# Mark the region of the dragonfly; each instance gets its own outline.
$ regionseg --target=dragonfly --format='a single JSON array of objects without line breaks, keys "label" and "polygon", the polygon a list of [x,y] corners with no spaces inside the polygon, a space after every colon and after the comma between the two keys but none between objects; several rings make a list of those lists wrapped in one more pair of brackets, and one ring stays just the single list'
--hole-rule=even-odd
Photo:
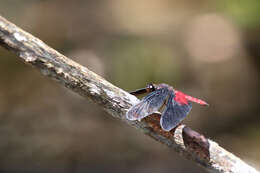
[{"label": "dragonfly", "polygon": [[160,124],[161,128],[165,131],[169,131],[176,127],[189,113],[191,110],[192,106],[191,102],[197,103],[197,104],[205,106],[209,106],[209,104],[202,100],[193,97],[183,93],[166,84],[148,84],[146,88],[142,88],[129,93],[136,96],[143,94],[149,93],[147,96],[143,97],[141,101],[129,109],[126,114],[126,118],[133,121],[136,120],[142,121],[140,120],[154,113],[158,113],[161,115],[160,120]]}]

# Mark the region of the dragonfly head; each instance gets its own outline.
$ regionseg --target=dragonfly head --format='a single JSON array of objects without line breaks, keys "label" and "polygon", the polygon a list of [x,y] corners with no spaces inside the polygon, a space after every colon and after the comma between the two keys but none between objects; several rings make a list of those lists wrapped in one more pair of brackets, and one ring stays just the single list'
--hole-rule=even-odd
[{"label": "dragonfly head", "polygon": [[152,84],[148,84],[146,88],[146,90],[148,93],[151,92],[155,91],[156,89],[155,85],[151,83]]}]

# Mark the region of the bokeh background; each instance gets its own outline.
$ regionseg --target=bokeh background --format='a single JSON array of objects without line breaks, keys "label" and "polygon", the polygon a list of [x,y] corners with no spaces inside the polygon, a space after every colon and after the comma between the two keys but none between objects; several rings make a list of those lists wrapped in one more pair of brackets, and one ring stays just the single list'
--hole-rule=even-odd
[{"label": "bokeh background", "polygon": [[[216,141],[222,146],[260,170],[260,120],[259,109],[260,37],[260,0],[254,0],[199,0],[195,1],[191,0],[81,0],[0,0],[0,14],[17,25],[36,36],[57,50],[105,78],[114,84],[128,91],[145,86],[149,83],[167,83],[182,91],[210,102],[210,107],[206,108],[194,105],[192,111],[184,122],[193,129]],[[31,172],[35,173],[48,172],[74,173],[89,172],[150,172],[174,172],[178,173],[193,172],[206,172],[193,163],[184,159],[171,150],[123,123],[112,118],[96,105],[41,75],[39,71],[24,64],[13,54],[0,47],[0,172]]]}]

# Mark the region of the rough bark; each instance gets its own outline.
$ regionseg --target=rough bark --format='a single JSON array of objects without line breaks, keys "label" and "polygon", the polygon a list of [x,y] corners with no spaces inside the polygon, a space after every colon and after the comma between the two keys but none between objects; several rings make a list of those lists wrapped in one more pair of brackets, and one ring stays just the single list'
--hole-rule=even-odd
[{"label": "rough bark", "polygon": [[184,125],[180,125],[176,128],[169,132],[165,132],[160,128],[159,119],[159,115],[155,114],[144,119],[141,122],[137,121],[128,121],[125,117],[125,113],[130,107],[138,102],[137,98],[123,90],[113,85],[93,72],[66,57],[53,49],[37,38],[26,32],[0,16],[0,45],[17,54],[22,61],[35,67],[41,71],[41,73],[57,81],[66,87],[98,104],[109,114],[138,129],[142,132],[165,145],[172,148],[178,153],[187,159],[191,160],[204,168],[209,172],[220,173],[257,173],[258,171],[251,167],[234,155],[218,145],[217,143],[192,130]]}]

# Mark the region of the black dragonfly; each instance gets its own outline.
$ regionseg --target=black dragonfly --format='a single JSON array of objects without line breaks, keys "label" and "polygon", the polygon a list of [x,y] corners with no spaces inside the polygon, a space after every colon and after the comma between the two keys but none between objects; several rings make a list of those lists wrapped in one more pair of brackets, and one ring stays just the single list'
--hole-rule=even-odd
[{"label": "black dragonfly", "polygon": [[208,104],[204,101],[185,94],[172,88],[172,87],[166,84],[150,84],[145,88],[139,89],[129,93],[136,96],[141,94],[150,93],[142,99],[139,103],[131,107],[126,114],[128,120],[140,120],[145,117],[157,112],[161,113],[160,123],[162,130],[169,131],[176,127],[188,114],[192,108],[191,101],[202,105],[208,106]]}]

